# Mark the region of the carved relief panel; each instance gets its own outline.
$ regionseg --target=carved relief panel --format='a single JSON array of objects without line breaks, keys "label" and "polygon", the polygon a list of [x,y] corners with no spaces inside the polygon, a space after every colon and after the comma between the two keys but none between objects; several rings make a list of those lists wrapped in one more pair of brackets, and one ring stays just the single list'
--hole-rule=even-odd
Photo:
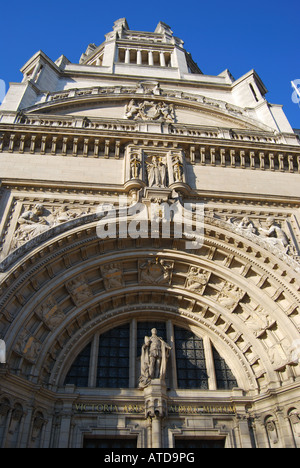
[{"label": "carved relief panel", "polygon": [[126,148],[125,163],[125,184],[129,184],[139,183],[140,187],[144,187],[160,189],[169,188],[176,188],[176,185],[184,184],[188,184],[186,161],[184,152],[180,149],[170,149],[170,150],[155,148],[138,147],[130,145]]}]

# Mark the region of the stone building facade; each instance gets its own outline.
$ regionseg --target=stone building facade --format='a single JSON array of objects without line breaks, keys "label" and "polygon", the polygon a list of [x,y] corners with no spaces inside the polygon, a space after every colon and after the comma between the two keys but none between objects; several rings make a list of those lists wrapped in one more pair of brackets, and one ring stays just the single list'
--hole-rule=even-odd
[{"label": "stone building facade", "polygon": [[300,141],[280,106],[266,101],[266,88],[254,70],[235,80],[227,69],[218,76],[205,76],[168,25],[160,22],[154,32],[131,31],[125,19],[119,19],[100,46],[90,44],[77,65],[62,56],[54,62],[40,51],[22,67],[23,82],[11,84],[0,110],[1,243],[0,272],[0,336],[2,344],[0,371],[0,445],[4,448],[141,447],[164,448],[222,447],[231,448],[291,448],[300,446],[299,392],[300,316]]}]

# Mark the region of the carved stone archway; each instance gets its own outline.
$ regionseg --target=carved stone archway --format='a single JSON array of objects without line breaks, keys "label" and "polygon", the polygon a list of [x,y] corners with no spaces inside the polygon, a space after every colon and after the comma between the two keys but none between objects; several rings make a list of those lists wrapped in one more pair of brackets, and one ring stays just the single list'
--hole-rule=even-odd
[{"label": "carved stone archway", "polygon": [[[292,344],[298,337],[299,316],[297,282],[298,273],[292,265],[288,265],[260,246],[232,231],[226,230],[226,224],[207,219],[205,243],[199,251],[184,252],[184,240],[171,239],[115,239],[99,240],[95,234],[95,222],[74,228],[42,243],[20,258],[3,277],[2,324],[5,334],[10,361],[14,363],[11,371],[26,376],[30,367],[30,377],[47,385],[57,385],[58,370],[75,342],[92,328],[120,315],[158,303],[152,296],[156,294],[164,299],[166,306],[176,297],[177,311],[173,313],[205,328],[229,345],[239,357],[251,387],[259,389],[293,380],[299,370],[291,360]],[[144,263],[157,260],[160,264],[168,266],[167,281],[162,268],[162,279],[140,274]]]}]

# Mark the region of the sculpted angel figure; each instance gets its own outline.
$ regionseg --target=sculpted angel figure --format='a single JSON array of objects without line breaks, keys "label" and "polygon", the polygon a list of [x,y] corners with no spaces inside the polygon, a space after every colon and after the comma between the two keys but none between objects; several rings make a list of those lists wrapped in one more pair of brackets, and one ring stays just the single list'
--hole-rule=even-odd
[{"label": "sculpted angel figure", "polygon": [[139,388],[144,388],[148,386],[153,379],[165,380],[167,362],[169,357],[169,353],[172,348],[160,337],[157,336],[157,329],[153,328],[151,331],[151,337],[146,336],[142,347],[141,362],[141,376],[139,380]]}]

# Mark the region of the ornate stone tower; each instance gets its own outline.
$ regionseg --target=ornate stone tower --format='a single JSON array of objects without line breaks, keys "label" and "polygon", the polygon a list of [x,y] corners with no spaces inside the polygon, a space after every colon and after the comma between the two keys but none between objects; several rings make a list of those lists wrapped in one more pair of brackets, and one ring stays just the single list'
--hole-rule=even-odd
[{"label": "ornate stone tower", "polygon": [[299,447],[300,262],[300,144],[281,107],[266,101],[266,88],[254,70],[235,80],[227,69],[216,77],[203,74],[169,26],[160,22],[154,32],[131,31],[125,19],[119,19],[101,45],[90,44],[77,65],[62,56],[54,62],[40,51],[22,68],[23,82],[12,84],[0,109],[1,222],[0,299],[1,378],[0,383],[0,447],[151,447],[156,448],[225,447]]}]

